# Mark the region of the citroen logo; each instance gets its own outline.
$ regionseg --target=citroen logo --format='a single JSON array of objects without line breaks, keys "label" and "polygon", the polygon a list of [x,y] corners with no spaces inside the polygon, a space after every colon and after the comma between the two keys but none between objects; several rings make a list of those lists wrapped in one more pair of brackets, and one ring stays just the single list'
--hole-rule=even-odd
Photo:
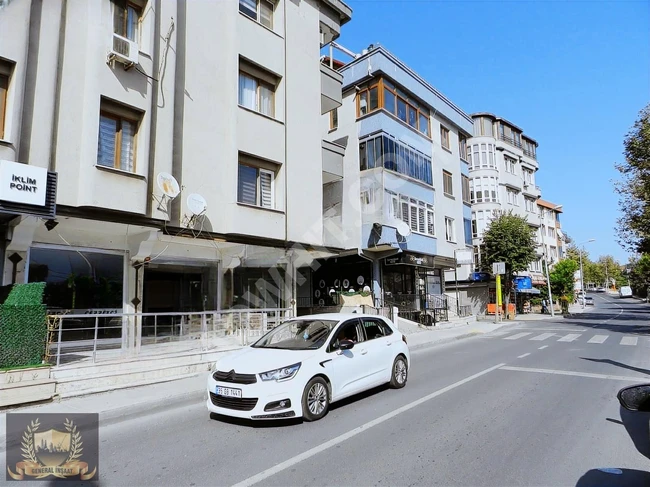
[{"label": "citroen logo", "polygon": [[235,372],[234,369],[230,371],[229,371],[227,375],[227,379],[231,381],[234,380],[235,376]]}]

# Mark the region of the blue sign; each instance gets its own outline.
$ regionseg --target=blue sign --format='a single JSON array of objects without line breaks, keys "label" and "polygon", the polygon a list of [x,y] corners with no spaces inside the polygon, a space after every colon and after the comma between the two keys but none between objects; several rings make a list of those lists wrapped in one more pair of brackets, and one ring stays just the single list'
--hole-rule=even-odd
[{"label": "blue sign", "polygon": [[474,272],[470,274],[470,280],[475,281],[489,281],[490,279],[490,275],[489,273],[479,272]]},{"label": "blue sign", "polygon": [[517,291],[525,289],[532,289],[532,281],[531,277],[525,276],[520,276],[522,277],[518,277],[514,278],[514,281],[516,288]]}]

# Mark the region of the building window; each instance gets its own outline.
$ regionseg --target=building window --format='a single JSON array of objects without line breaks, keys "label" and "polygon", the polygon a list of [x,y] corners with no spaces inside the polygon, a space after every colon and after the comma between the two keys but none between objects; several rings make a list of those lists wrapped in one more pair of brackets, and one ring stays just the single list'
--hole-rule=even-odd
[{"label": "building window", "polygon": [[449,242],[456,242],[455,229],[454,219],[447,217],[445,217],[445,228],[446,240]]},{"label": "building window", "polygon": [[472,236],[475,238],[480,238],[486,230],[489,225],[491,221],[491,215],[490,211],[484,210],[479,210],[472,213]]},{"label": "building window", "polygon": [[250,18],[258,22],[268,28],[273,30],[273,23],[274,3],[267,0],[239,0],[239,11]]},{"label": "building window", "polygon": [[6,111],[10,76],[13,69],[13,64],[0,60],[0,139],[6,138],[5,131],[6,121],[7,115]]},{"label": "building window", "polygon": [[415,233],[432,236],[435,235],[434,209],[432,205],[405,195],[398,195],[390,193],[390,203],[389,212],[392,218],[400,220],[408,224],[411,230]]},{"label": "building window", "polygon": [[481,177],[477,178],[470,179],[470,195],[471,203],[498,202],[498,196],[497,187],[498,185],[496,177]]},{"label": "building window", "polygon": [[506,173],[507,172],[512,174],[516,174],[516,160],[513,158],[508,156],[504,156],[505,166]]},{"label": "building window", "polygon": [[519,192],[515,190],[506,187],[507,203],[515,206],[519,206]]},{"label": "building window", "polygon": [[330,130],[334,130],[338,128],[338,107],[330,112]]},{"label": "building window", "polygon": [[141,113],[102,98],[100,108],[97,161],[97,165],[134,173],[136,169],[136,141]]},{"label": "building window", "polygon": [[453,196],[453,178],[452,174],[448,172],[443,170],[443,188],[444,194],[449,196]]},{"label": "building window", "polygon": [[126,0],[111,0],[114,4],[113,28],[114,33],[133,42],[139,42],[139,25],[142,12],[142,5]]},{"label": "building window", "polygon": [[534,172],[531,170],[526,168],[522,168],[522,174],[524,182],[524,184],[529,185],[533,185],[534,183]]},{"label": "building window", "polygon": [[464,230],[465,244],[468,245],[472,245],[472,221],[469,219],[463,219],[464,226]]},{"label": "building window", "polygon": [[555,228],[551,227],[547,227],[547,233],[548,237],[553,238],[551,239],[556,239],[556,232]]},{"label": "building window", "polygon": [[534,142],[530,141],[525,138],[522,139],[523,150],[524,154],[534,159],[536,159],[536,150],[537,144]]},{"label": "building window", "polygon": [[467,204],[471,204],[470,193],[470,181],[468,177],[464,175],[461,175],[462,187],[462,199],[463,203]]},{"label": "building window", "polygon": [[245,59],[240,57],[239,64],[239,85],[238,102],[240,106],[244,107],[270,117],[275,117],[275,93],[280,79],[275,75],[249,62]]},{"label": "building window", "polygon": [[488,136],[493,137],[493,121],[491,118],[483,117],[479,117],[474,120],[474,136]]},{"label": "building window", "polygon": [[397,141],[391,137],[384,134],[366,139],[360,143],[359,148],[360,152],[359,157],[361,170],[372,169],[376,167],[380,167],[406,175],[429,185],[433,185],[432,168],[431,158]]},{"label": "building window", "polygon": [[535,200],[527,197],[525,199],[525,207],[526,211],[531,213],[535,213]]},{"label": "building window", "polygon": [[271,170],[257,167],[246,161],[244,162],[240,161],[238,168],[238,177],[237,200],[240,203],[271,209],[275,208],[274,193],[274,188],[275,172]]},{"label": "building window", "polygon": [[484,168],[496,169],[495,144],[480,143],[482,144],[474,144],[468,147],[468,160],[471,170]]},{"label": "building window", "polygon": [[467,161],[468,160],[467,153],[467,139],[464,135],[460,134],[459,134],[458,138],[459,142],[459,153],[460,157],[463,161]]},{"label": "building window", "polygon": [[398,87],[386,78],[376,78],[360,88],[357,98],[357,117],[361,117],[379,109],[383,109],[397,118],[405,124],[418,131],[424,135],[430,138],[430,112],[428,108]]},{"label": "building window", "polygon": [[447,148],[445,149],[450,149],[450,136],[449,129],[441,125],[440,127],[441,143],[442,147]]}]

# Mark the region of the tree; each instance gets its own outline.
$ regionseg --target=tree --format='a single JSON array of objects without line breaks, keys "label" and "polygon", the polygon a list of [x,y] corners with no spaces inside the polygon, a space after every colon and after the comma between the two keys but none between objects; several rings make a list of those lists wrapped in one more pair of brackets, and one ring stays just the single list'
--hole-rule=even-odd
[{"label": "tree", "polygon": [[622,214],[618,221],[618,239],[620,244],[629,250],[642,253],[650,253],[650,104],[640,112],[639,117],[632,128],[625,137],[624,144],[625,163],[615,166],[622,176],[622,180],[615,182],[615,188],[619,195],[619,207]]},{"label": "tree", "polygon": [[555,264],[549,276],[553,295],[558,298],[565,297],[569,298],[573,294],[574,286],[574,274],[579,268],[579,263],[572,259],[564,259]]},{"label": "tree", "polygon": [[485,270],[490,271],[494,262],[505,262],[506,267],[502,282],[505,298],[506,310],[508,307],[515,273],[527,270],[530,263],[536,259],[536,244],[534,232],[525,219],[510,212],[497,215],[491,222],[483,237],[482,263]]},{"label": "tree", "polygon": [[629,274],[629,281],[634,293],[635,294],[641,297],[646,297],[650,283],[650,254],[644,254],[639,258],[632,260],[630,264],[631,270]]}]

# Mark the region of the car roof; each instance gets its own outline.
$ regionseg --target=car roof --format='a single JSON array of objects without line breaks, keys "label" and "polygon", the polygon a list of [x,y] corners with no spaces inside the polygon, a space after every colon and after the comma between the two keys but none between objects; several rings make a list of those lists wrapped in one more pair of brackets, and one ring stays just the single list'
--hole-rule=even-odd
[{"label": "car roof", "polygon": [[291,318],[294,319],[317,319],[337,321],[342,321],[350,319],[366,317],[371,318],[384,318],[383,316],[360,313],[322,313],[320,314],[304,315]]}]

